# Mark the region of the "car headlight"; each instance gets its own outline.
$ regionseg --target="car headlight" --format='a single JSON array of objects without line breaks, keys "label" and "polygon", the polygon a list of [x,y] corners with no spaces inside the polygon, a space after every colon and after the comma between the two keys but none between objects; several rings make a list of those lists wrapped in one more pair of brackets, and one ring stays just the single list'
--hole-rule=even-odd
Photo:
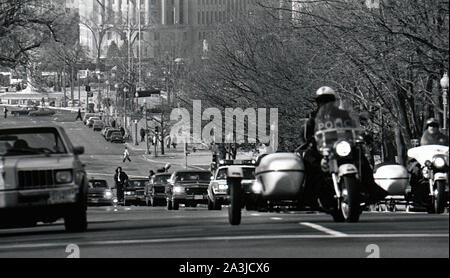
[{"label": "car headlight", "polygon": [[133,195],[134,192],[130,191],[125,191],[125,195]]},{"label": "car headlight", "polygon": [[433,161],[434,166],[439,169],[440,168],[441,168],[445,167],[446,163],[445,159],[442,157],[436,157]]},{"label": "car headlight", "polygon": [[176,193],[184,193],[185,190],[184,187],[180,186],[174,186],[173,188],[173,192]]},{"label": "car headlight", "polygon": [[251,191],[252,189],[253,193],[258,194],[262,193],[263,189],[263,187],[261,183],[258,180],[256,181],[252,184]]},{"label": "car headlight", "polygon": [[219,184],[218,187],[219,190],[228,190],[228,185],[226,184]]},{"label": "car headlight", "polygon": [[337,154],[342,157],[345,157],[349,155],[351,151],[351,145],[346,141],[339,141],[341,142],[337,143],[335,149]]},{"label": "car headlight", "polygon": [[106,199],[110,199],[114,196],[113,195],[111,191],[106,191],[104,194],[104,198]]},{"label": "car headlight", "polygon": [[57,171],[55,175],[55,179],[57,183],[68,183],[72,182],[72,171],[68,170],[63,170],[61,171]]}]

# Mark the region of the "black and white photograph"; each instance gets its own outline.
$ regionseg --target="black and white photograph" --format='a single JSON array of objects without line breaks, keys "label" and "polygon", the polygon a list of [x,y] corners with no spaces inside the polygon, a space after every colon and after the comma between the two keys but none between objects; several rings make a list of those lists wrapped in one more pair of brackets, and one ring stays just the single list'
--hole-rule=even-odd
[{"label": "black and white photograph", "polygon": [[150,259],[151,269],[161,268],[174,277],[189,275],[200,277],[277,275],[281,269],[293,269],[305,259],[381,259],[449,258],[449,113],[448,100],[449,76],[449,0],[0,0],[0,258],[31,259],[39,258],[80,259],[111,258]]}]

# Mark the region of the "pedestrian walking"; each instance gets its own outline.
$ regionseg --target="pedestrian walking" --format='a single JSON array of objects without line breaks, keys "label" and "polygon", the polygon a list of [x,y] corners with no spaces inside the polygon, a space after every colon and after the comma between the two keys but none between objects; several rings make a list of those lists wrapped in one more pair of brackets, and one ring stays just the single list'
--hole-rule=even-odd
[{"label": "pedestrian walking", "polygon": [[81,109],[79,107],[77,115],[76,120],[80,119],[82,121]]},{"label": "pedestrian walking", "polygon": [[127,159],[130,163],[131,161],[130,156],[127,146],[125,146],[125,148],[123,156],[125,157],[123,157],[123,161],[124,163]]},{"label": "pedestrian walking", "polygon": [[127,175],[124,171],[123,172],[121,167],[117,167],[115,173],[114,177],[114,181],[116,186],[117,192],[117,198],[119,203],[122,203],[124,198],[124,186],[128,180],[128,176]]},{"label": "pedestrian walking", "polygon": [[140,130],[141,142],[144,142],[145,140],[145,136],[146,132],[142,127]]},{"label": "pedestrian walking", "polygon": [[4,118],[6,119],[7,118],[7,114],[8,110],[7,107],[4,107]]}]

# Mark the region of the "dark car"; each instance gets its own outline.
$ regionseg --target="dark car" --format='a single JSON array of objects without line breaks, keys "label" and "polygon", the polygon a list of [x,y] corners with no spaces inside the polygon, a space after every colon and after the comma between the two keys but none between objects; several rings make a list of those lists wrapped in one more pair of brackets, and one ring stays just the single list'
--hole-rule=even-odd
[{"label": "dark car", "polygon": [[149,184],[146,189],[146,204],[149,205],[156,206],[160,204],[164,206],[166,205],[166,188],[169,182],[169,180],[172,174],[170,173],[161,173],[153,176]]},{"label": "dark car", "polygon": [[107,181],[102,179],[90,179],[88,183],[89,183],[88,198],[88,204],[91,205],[113,205],[114,203],[114,195],[113,191],[108,185]]},{"label": "dark car", "polygon": [[9,128],[0,128],[0,222],[0,226],[35,226],[37,222],[52,223],[63,217],[66,231],[73,232],[81,232],[87,230],[87,204],[88,184],[84,167],[78,156],[84,153],[84,147],[74,147],[64,129],[60,126],[52,125],[39,126],[35,125]]},{"label": "dark car", "polygon": [[178,210],[180,204],[187,206],[195,207],[199,204],[208,204],[208,195],[207,191],[211,175],[210,171],[182,170],[184,171],[177,171],[173,173],[166,188],[167,210]]},{"label": "dark car", "polygon": [[147,185],[148,187],[149,182],[148,178],[129,178],[129,179],[125,186],[124,191],[124,205],[131,204],[140,205],[145,204],[145,189]]},{"label": "dark car", "polygon": [[106,130],[104,136],[107,141],[111,141],[111,136],[113,133],[114,132],[119,132],[121,136],[122,134],[119,129],[113,128],[108,128],[108,130]]},{"label": "dark car", "polygon": [[111,133],[109,141],[113,143],[117,143],[116,142],[120,143],[124,143],[125,141],[123,137],[121,132],[119,131],[115,131]]},{"label": "dark car", "polygon": [[51,116],[55,114],[55,111],[50,109],[38,108],[40,109],[33,111],[31,111],[27,114],[30,116]]}]

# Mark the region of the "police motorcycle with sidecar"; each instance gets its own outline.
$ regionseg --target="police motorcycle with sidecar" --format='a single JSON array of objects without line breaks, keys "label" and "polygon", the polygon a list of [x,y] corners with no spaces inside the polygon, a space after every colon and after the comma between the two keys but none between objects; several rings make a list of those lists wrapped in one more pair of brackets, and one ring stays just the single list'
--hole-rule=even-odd
[{"label": "police motorcycle with sidecar", "polygon": [[417,147],[408,150],[408,157],[415,159],[420,166],[420,170],[422,171],[422,178],[417,182],[415,191],[413,189],[414,198],[418,203],[424,205],[429,213],[443,213],[449,199],[448,170],[449,172],[449,146],[439,145],[426,145]]},{"label": "police motorcycle with sidecar", "polygon": [[335,102],[330,102],[322,107],[319,111],[316,117],[315,141],[317,149],[322,157],[320,164],[323,175],[323,183],[313,185],[321,187],[315,192],[318,192],[318,201],[319,205],[325,212],[330,213],[336,222],[357,222],[368,200],[377,188],[369,187],[371,186],[378,186],[373,182],[372,172],[365,157],[363,148],[365,143],[363,138],[364,130],[360,127],[358,117],[353,112],[351,108],[342,108]]}]

